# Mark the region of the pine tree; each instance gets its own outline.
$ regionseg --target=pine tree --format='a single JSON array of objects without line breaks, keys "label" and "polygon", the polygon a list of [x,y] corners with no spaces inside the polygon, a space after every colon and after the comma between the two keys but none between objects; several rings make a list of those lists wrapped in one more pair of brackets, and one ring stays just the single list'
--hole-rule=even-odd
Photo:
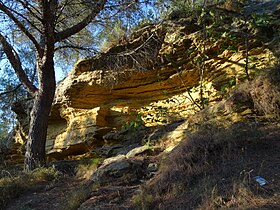
[{"label": "pine tree", "polygon": [[[56,87],[54,62],[55,54],[62,50],[70,49],[83,50],[89,47],[83,43],[88,34],[88,27],[93,24],[99,24],[117,15],[137,11],[139,8],[139,2],[126,0],[31,0],[17,0],[13,1],[7,0],[0,0],[0,19],[1,23],[0,38],[1,47],[6,57],[22,85],[34,99],[34,104],[31,113],[31,117],[26,152],[25,165],[27,170],[31,170],[39,166],[45,165],[45,147],[49,114],[54,97]],[[25,65],[20,50],[23,45],[26,46],[32,46],[34,50],[34,57],[35,69],[37,77],[37,83],[33,81],[26,70],[32,66]]]}]

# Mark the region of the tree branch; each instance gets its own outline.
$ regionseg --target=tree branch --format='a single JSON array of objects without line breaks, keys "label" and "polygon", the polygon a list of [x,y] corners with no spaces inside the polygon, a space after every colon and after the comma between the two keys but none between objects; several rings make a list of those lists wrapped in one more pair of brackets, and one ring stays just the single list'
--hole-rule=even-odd
[{"label": "tree branch", "polygon": [[[79,46],[75,45],[67,44],[66,45],[58,46],[59,47],[55,48],[55,52],[56,51],[63,49],[69,48],[74,49],[86,51],[90,51],[94,50],[91,48]],[[95,52],[97,52],[96,50]]]},{"label": "tree branch", "polygon": [[99,4],[96,4],[96,6],[94,10],[86,17],[80,22],[73,26],[55,34],[55,42],[61,41],[68,38],[69,37],[79,32],[87,26],[99,13],[104,7],[107,1],[108,0],[100,0]]},{"label": "tree branch", "polygon": [[69,4],[69,0],[66,0],[65,3],[66,4],[63,4],[59,10],[58,14],[56,16],[56,23],[54,24],[58,24],[59,22],[58,21],[60,17],[61,17],[66,6],[67,5]]},{"label": "tree branch", "polygon": [[8,7],[7,7],[2,3],[0,3],[0,10],[2,11],[12,19],[10,20],[14,20],[13,21],[19,28],[32,42],[34,44],[37,51],[40,52],[41,49],[39,44],[35,38],[24,26],[13,14]]},{"label": "tree branch", "polygon": [[[23,19],[28,23],[40,33],[42,34],[42,31],[34,24],[36,23],[34,23],[29,20],[28,19],[24,14],[20,14],[20,13],[13,9],[10,9],[10,10]],[[38,16],[34,14],[35,15],[31,14],[40,22],[42,22],[42,19],[38,17]]]},{"label": "tree branch", "polygon": [[11,90],[10,90],[3,92],[0,93],[0,97],[4,95],[6,95],[12,93],[16,91],[20,88],[22,84],[18,84],[16,87]]},{"label": "tree branch", "polygon": [[33,16],[41,22],[42,22],[42,18],[41,18],[34,12],[38,12],[36,13],[40,14],[39,10],[38,10],[33,6],[32,5],[27,3],[26,1],[18,0],[18,2],[22,4],[22,6],[28,10]]},{"label": "tree branch", "polygon": [[3,50],[15,71],[20,81],[30,94],[33,95],[37,92],[37,89],[32,82],[31,82],[23,69],[18,55],[11,45],[8,43],[4,36],[0,33],[0,43],[2,44]]}]

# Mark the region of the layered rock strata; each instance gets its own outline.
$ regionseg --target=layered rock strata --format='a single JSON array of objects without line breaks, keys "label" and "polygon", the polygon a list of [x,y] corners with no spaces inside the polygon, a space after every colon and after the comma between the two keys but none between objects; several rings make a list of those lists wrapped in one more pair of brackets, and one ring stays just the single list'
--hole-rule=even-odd
[{"label": "layered rock strata", "polygon": [[246,47],[243,34],[244,23],[234,15],[230,16],[220,10],[214,10],[217,17],[223,15],[228,17],[219,24],[209,22],[208,39],[203,38],[204,30],[195,18],[178,19],[148,26],[133,33],[126,43],[120,44],[95,57],[79,61],[66,78],[58,84],[49,121],[48,136],[46,148],[48,153],[57,158],[67,155],[83,153],[95,147],[106,144],[107,140],[102,137],[110,131],[119,129],[126,123],[136,118],[141,107],[149,107],[153,102],[169,100],[165,105],[169,109],[182,114],[186,117],[185,110],[196,109],[193,101],[198,101],[200,96],[199,91],[199,84],[203,89],[203,97],[210,103],[221,99],[221,93],[224,89],[237,84],[244,79],[246,62],[246,55],[248,50],[249,67],[249,74],[274,65],[277,61],[273,47],[265,42],[270,39],[264,32],[261,39],[256,28],[251,28],[247,47]]}]

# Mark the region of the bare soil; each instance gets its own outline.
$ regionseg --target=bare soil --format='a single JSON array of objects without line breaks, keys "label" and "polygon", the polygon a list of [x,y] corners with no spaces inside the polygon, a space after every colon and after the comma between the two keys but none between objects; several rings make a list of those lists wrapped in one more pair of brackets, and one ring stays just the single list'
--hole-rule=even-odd
[{"label": "bare soil", "polygon": [[67,200],[67,194],[72,191],[74,191],[86,180],[82,180],[75,177],[71,177],[66,175],[55,183],[46,184],[41,186],[39,190],[35,191],[30,191],[25,193],[18,198],[12,201],[5,209],[10,210],[33,210],[38,209],[42,210],[46,209],[50,210],[55,209],[60,210],[65,209],[63,205]]}]

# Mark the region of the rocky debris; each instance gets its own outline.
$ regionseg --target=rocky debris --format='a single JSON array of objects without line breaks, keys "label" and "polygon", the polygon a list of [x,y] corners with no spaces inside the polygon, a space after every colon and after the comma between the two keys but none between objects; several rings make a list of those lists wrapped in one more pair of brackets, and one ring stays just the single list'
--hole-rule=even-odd
[{"label": "rocky debris", "polygon": [[125,159],[125,155],[124,157],[112,162],[108,164],[103,165],[96,170],[91,177],[92,180],[98,183],[103,185],[107,183],[112,183],[112,182],[116,183],[116,181],[122,183],[130,184],[134,183],[138,183],[144,176],[145,175],[143,165],[144,167],[144,160],[143,158],[133,159]]},{"label": "rocky debris", "polygon": [[124,144],[110,145],[106,145],[100,148],[94,149],[93,152],[95,154],[102,157],[111,157],[120,155],[124,155],[128,153],[130,151],[138,147],[139,147],[140,143],[136,144],[133,144],[126,146],[127,144],[127,142],[124,142]]},{"label": "rocky debris", "polygon": [[137,143],[141,141],[146,134],[146,133],[149,128],[148,128],[144,126],[143,126],[135,128],[131,127],[121,129],[121,130],[108,133],[102,137],[108,142],[123,142],[127,141],[131,143]]},{"label": "rocky debris", "polygon": [[[122,184],[134,184],[140,180],[143,179],[152,177],[158,169],[158,164],[151,159],[150,161],[147,155],[152,155],[160,153],[156,147],[147,145],[143,145],[132,149],[125,154],[122,154],[107,158],[103,160],[102,164],[98,169],[93,171],[93,173],[90,178],[94,181],[100,184],[105,184],[111,182],[116,182]],[[145,156],[142,154],[146,154]]]},{"label": "rocky debris", "polygon": [[113,186],[107,185],[109,186],[102,187],[95,190],[91,193],[90,198],[83,203],[81,205],[78,209],[79,210],[131,210],[135,209],[131,203],[131,199],[140,187],[139,185],[121,186]]},{"label": "rocky debris", "polygon": [[92,151],[95,155],[106,158],[120,155],[124,155],[128,158],[134,157],[138,155],[145,154],[157,154],[161,152],[161,148],[154,146],[154,144],[164,138],[167,133],[173,130],[178,126],[186,120],[180,120],[167,125],[162,126],[158,126],[144,127],[144,126],[137,128],[125,128],[118,131],[111,132],[103,136],[103,137],[107,143],[101,147],[94,148]]}]

